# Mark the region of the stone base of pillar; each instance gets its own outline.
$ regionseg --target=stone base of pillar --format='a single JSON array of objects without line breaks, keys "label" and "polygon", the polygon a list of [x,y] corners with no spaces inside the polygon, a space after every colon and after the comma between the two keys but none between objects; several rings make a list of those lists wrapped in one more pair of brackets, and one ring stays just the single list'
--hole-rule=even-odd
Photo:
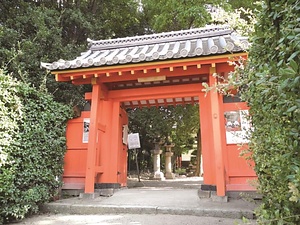
[{"label": "stone base of pillar", "polygon": [[168,171],[165,175],[166,179],[175,179],[175,174],[173,173],[168,173]]},{"label": "stone base of pillar", "polygon": [[165,180],[164,174],[161,172],[158,172],[154,173],[154,175],[149,179],[154,180]]}]

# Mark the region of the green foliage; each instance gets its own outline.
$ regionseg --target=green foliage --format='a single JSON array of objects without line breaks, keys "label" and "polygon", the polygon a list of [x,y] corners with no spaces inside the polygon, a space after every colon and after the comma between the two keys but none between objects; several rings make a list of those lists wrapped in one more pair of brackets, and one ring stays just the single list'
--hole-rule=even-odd
[{"label": "green foliage", "polygon": [[148,24],[149,30],[153,30],[155,32],[159,32],[174,31],[184,29],[189,29],[195,27],[201,27],[207,24],[211,19],[210,15],[205,6],[205,4],[211,3],[211,1],[199,0],[180,1],[174,0],[167,0],[163,1],[157,0],[142,0],[143,7],[143,11],[145,15],[145,19],[147,24]]},{"label": "green foliage", "polygon": [[140,135],[142,148],[148,151],[154,148],[153,141],[159,137],[163,142],[171,142],[175,144],[174,148],[176,155],[181,155],[182,152],[186,151],[191,149],[200,126],[199,123],[199,106],[186,105],[188,106],[176,106],[162,107],[154,108],[156,107],[128,110],[129,122],[129,127],[131,132],[138,132]]},{"label": "green foliage", "polygon": [[235,30],[238,34],[245,36],[250,36],[254,31],[254,25],[256,24],[256,20],[255,15],[252,10],[243,8],[236,9],[232,11],[225,11],[225,10],[221,8],[217,8],[216,11],[211,13],[213,23],[216,24],[225,24],[229,25],[231,29]]},{"label": "green foliage", "polygon": [[49,94],[41,92],[25,84],[12,79],[5,71],[1,70],[0,75],[0,165],[0,222],[23,218],[27,214],[37,211],[40,204],[52,198],[57,193],[63,168],[63,161],[65,150],[65,125],[67,120],[71,114],[71,110],[67,107],[53,101],[53,99]]},{"label": "green foliage", "polygon": [[87,49],[87,38],[96,39],[104,39],[137,35],[144,31],[142,27],[140,11],[137,10],[137,2],[134,0],[76,1],[70,0],[58,1],[30,0],[26,1],[20,0],[0,0],[0,67],[5,66],[10,74],[20,80],[41,89],[46,89],[53,94],[56,100],[74,105],[79,103],[83,99],[84,93],[91,88],[88,86],[75,86],[68,83],[59,83],[54,81],[54,76],[49,74],[45,69],[40,68],[40,62],[51,62],[61,59],[70,59],[75,57]]},{"label": "green foliage", "polygon": [[259,189],[263,195],[263,203],[257,213],[260,223],[267,224],[300,224],[300,198],[299,194],[300,184],[300,99],[299,95],[300,91],[300,35],[299,22],[300,0],[273,1],[267,0],[263,6],[252,41],[252,46],[249,54],[248,77],[244,80],[248,90],[242,96],[248,101],[250,108],[254,130],[251,137],[250,148],[255,164],[255,170],[258,176],[259,185]]},{"label": "green foliage", "polygon": [[176,154],[180,155],[184,152],[185,152],[194,148],[194,144],[198,133],[200,128],[200,123],[199,118],[200,120],[199,111],[199,107],[198,105],[192,106],[194,105],[188,105],[184,106],[176,106],[174,109],[174,113],[176,121],[171,133],[171,139],[174,143],[175,145],[174,149]]},{"label": "green foliage", "polygon": [[228,2],[232,9],[237,9],[241,8],[248,9],[254,11],[259,9],[260,7],[260,2],[262,1],[252,0],[245,1],[237,0],[230,0],[226,1]]},{"label": "green foliage", "polygon": [[251,11],[252,11],[259,6],[255,3],[259,1],[236,1],[234,0],[230,1],[216,0],[212,1],[202,0],[190,0],[186,1],[168,0],[163,1],[159,0],[142,0],[143,19],[145,28],[147,32],[163,32],[202,27],[212,22],[220,24],[229,24],[234,28],[245,27],[249,23],[255,22],[253,19]]}]

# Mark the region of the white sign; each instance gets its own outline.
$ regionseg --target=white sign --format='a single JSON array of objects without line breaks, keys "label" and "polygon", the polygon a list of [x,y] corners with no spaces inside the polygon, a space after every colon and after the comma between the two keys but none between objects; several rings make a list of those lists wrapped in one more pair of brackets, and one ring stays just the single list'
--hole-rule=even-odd
[{"label": "white sign", "polygon": [[250,127],[250,122],[248,119],[249,114],[248,110],[238,110],[234,111],[228,111],[224,113],[225,119],[226,136],[226,140],[227,144],[231,144],[248,143],[249,141],[247,135],[248,133],[249,135]]},{"label": "white sign", "polygon": [[83,121],[83,134],[82,143],[88,143],[89,135],[89,134],[90,118],[84,118]]},{"label": "white sign", "polygon": [[128,134],[128,149],[134,149],[142,147],[140,145],[139,133],[130,133],[132,134]]}]

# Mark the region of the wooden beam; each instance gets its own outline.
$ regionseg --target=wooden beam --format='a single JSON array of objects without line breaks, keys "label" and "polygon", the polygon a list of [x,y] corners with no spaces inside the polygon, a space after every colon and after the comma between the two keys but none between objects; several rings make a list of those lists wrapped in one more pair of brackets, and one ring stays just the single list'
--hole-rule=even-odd
[{"label": "wooden beam", "polygon": [[105,84],[101,83],[100,82],[101,90],[101,94],[100,99],[102,99],[107,100],[108,98],[108,90]]},{"label": "wooden beam", "polygon": [[140,100],[138,100],[138,107],[141,108],[143,107]]},{"label": "wooden beam", "polygon": [[121,101],[132,101],[141,99],[146,100],[154,99],[159,98],[173,98],[185,96],[197,96],[199,93],[203,88],[202,84],[200,83],[195,83],[197,84],[192,84],[176,85],[176,88],[173,86],[166,87],[162,86],[153,87],[139,88],[139,92],[134,89],[111,90],[110,90],[108,94],[108,98],[117,99]]},{"label": "wooden beam", "polygon": [[229,72],[234,71],[234,66],[232,65],[227,64],[223,63],[221,64],[217,64],[216,67],[216,72],[218,73],[225,72]]},{"label": "wooden beam", "polygon": [[149,101],[150,100],[146,100],[146,105],[148,108],[152,106],[151,105]]},{"label": "wooden beam", "polygon": [[72,82],[73,85],[80,85],[87,84],[91,84],[91,82],[92,78],[87,77],[86,79],[82,79],[74,80]]},{"label": "wooden beam", "polygon": [[94,84],[92,85],[97,84],[98,78],[92,78],[91,80],[91,84]]},{"label": "wooden beam", "polygon": [[157,109],[159,106],[159,104],[157,99],[153,100],[156,102],[154,103]]},{"label": "wooden beam", "polygon": [[137,79],[139,83],[140,82],[151,82],[158,81],[162,81],[166,80],[166,76],[156,76],[152,77],[141,77]]},{"label": "wooden beam", "polygon": [[194,97],[191,97],[191,101],[192,105],[195,105],[195,101]]},{"label": "wooden beam", "polygon": [[[168,69],[170,68],[161,69],[160,73],[165,76],[168,77],[174,77],[190,75],[198,75],[205,74],[205,75],[209,74],[209,71],[210,65],[204,65],[199,69],[195,66],[190,66],[185,72],[182,67],[174,67],[172,72]],[[114,82],[127,81],[131,80],[136,79],[139,77],[150,77],[157,76],[156,72],[152,70],[153,71],[148,70],[146,75],[142,71],[136,72],[135,76],[126,76],[124,73],[124,76],[112,76],[108,77],[104,76],[99,77],[99,80],[104,83],[109,82]]]},{"label": "wooden beam", "polygon": [[58,82],[66,82],[70,81],[70,77],[66,77],[58,74],[55,74],[55,80]]},{"label": "wooden beam", "polygon": [[168,103],[167,104],[166,98],[162,99],[164,100],[164,106],[167,107]]},{"label": "wooden beam", "polygon": [[92,92],[86,92],[85,95],[85,100],[91,100],[92,98]]}]

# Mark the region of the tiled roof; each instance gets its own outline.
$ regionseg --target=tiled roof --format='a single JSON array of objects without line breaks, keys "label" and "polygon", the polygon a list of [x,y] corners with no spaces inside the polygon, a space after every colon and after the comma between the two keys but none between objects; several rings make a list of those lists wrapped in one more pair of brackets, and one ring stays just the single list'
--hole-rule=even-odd
[{"label": "tiled roof", "polygon": [[215,55],[231,52],[243,52],[249,45],[247,38],[239,36],[227,26],[213,26],[215,27],[210,27],[171,32],[131,37],[96,41],[88,39],[89,45],[89,50],[72,60],[63,60],[61,59],[52,63],[41,63],[41,66],[50,70],[58,70],[75,69],[87,67],[94,67],[125,64],[163,60],[170,59],[175,59]]}]

